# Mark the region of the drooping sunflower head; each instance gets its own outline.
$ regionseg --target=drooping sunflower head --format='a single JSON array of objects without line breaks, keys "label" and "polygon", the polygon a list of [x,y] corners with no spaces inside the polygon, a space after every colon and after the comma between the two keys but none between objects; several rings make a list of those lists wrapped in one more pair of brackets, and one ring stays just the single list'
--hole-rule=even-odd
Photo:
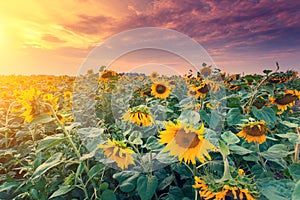
[{"label": "drooping sunflower head", "polygon": [[194,85],[190,85],[189,88],[188,92],[188,96],[196,98],[197,97],[196,94],[197,96],[196,87]]},{"label": "drooping sunflower head", "polygon": [[168,96],[169,98],[170,93],[170,89],[168,85],[169,84],[167,84],[163,82],[155,82],[157,83],[153,83],[151,87],[151,94],[157,98],[166,99]]},{"label": "drooping sunflower head", "polygon": [[106,81],[110,80],[118,75],[117,74],[115,71],[111,70],[106,70],[102,72],[100,76],[100,81]]},{"label": "drooping sunflower head", "polygon": [[212,75],[212,71],[211,66],[206,66],[200,69],[201,76],[202,74],[204,77],[208,77]]},{"label": "drooping sunflower head", "polygon": [[104,150],[104,155],[117,163],[117,166],[121,168],[122,169],[127,169],[130,164],[135,165],[135,163],[132,155],[135,153],[134,151],[130,149],[121,141],[117,141],[108,139],[108,144],[104,145],[105,144],[99,144],[97,147]]},{"label": "drooping sunflower head", "polygon": [[193,188],[199,190],[199,193],[202,199],[206,200],[210,200],[214,199],[216,200],[235,199],[244,200],[242,199],[251,200],[255,200],[259,195],[258,191],[257,193],[257,188],[255,183],[253,183],[252,179],[241,174],[237,175],[236,177],[232,177],[234,180],[218,182],[215,181],[215,177],[212,177],[214,176],[207,174],[209,175],[202,176],[200,177],[196,176],[194,177],[195,181]]},{"label": "drooping sunflower head", "polygon": [[175,87],[176,85],[176,80],[173,79],[168,81],[168,85],[171,87]]},{"label": "drooping sunflower head", "polygon": [[153,121],[154,121],[152,116],[151,116],[149,108],[143,105],[142,105],[135,107],[128,110],[123,116],[124,121],[129,121],[138,125],[139,126],[148,126],[152,125]]},{"label": "drooping sunflower head", "polygon": [[177,157],[180,162],[183,160],[187,163],[191,163],[196,164],[196,158],[200,160],[202,163],[207,159],[211,159],[210,155],[208,154],[208,150],[216,150],[215,146],[205,139],[204,138],[204,124],[199,128],[191,127],[193,126],[188,127],[187,124],[181,124],[178,120],[174,123],[170,121],[165,124],[166,130],[160,132],[159,138],[160,138],[159,142],[162,144],[167,144],[163,151],[169,151],[169,154],[174,157]]},{"label": "drooping sunflower head", "polygon": [[266,141],[266,134],[268,130],[267,125],[266,125],[264,120],[260,120],[262,121],[252,122],[250,122],[242,126],[242,129],[237,135],[246,139],[249,143],[252,142],[256,143],[261,144]]},{"label": "drooping sunflower head", "polygon": [[276,97],[270,97],[269,99],[271,104],[276,104],[279,111],[278,110],[278,114],[281,114],[290,107],[290,108],[294,106],[297,99],[300,99],[300,92],[296,90],[288,90],[280,97],[274,98]]},{"label": "drooping sunflower head", "polygon": [[202,82],[196,89],[196,96],[201,98],[205,98],[207,93],[209,92],[209,87],[207,83],[206,82]]}]

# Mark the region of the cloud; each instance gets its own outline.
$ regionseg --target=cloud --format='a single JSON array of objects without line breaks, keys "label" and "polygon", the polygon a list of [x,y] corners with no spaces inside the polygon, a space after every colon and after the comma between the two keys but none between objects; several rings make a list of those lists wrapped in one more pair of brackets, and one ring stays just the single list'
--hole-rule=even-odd
[{"label": "cloud", "polygon": [[91,16],[80,14],[79,16],[78,14],[79,19],[77,22],[69,24],[63,24],[64,28],[72,31],[76,33],[83,34],[91,35],[102,34],[106,32],[106,29],[110,27],[114,23],[114,19],[110,17],[108,17],[101,15],[95,16]]},{"label": "cloud", "polygon": [[63,43],[66,41],[64,40],[63,40],[57,37],[50,34],[46,34],[41,38],[44,40],[50,42],[59,43]]}]

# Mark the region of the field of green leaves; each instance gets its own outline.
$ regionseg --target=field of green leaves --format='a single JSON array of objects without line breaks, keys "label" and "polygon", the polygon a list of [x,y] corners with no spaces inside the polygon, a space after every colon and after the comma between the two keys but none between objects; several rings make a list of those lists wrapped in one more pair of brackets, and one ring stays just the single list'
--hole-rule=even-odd
[{"label": "field of green leaves", "polygon": [[191,71],[183,76],[167,76],[154,72],[149,75],[130,73],[126,74],[104,69],[97,74],[90,70],[84,75],[76,76],[45,76],[41,75],[23,76],[0,76],[0,199],[31,199],[35,200],[86,199],[113,200],[117,199],[166,200],[180,199],[227,200],[232,199],[247,200],[258,199],[273,200],[300,199],[300,164],[299,160],[300,140],[300,79],[295,71],[281,72],[278,67],[277,71],[265,70],[259,75],[227,74],[204,64],[197,73]]}]

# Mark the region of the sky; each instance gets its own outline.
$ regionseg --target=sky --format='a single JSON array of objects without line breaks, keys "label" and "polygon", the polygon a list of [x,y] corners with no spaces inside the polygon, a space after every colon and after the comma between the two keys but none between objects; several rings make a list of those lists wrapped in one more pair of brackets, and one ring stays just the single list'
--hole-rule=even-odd
[{"label": "sky", "polygon": [[[214,66],[229,73],[259,73],[266,69],[276,69],[275,64],[277,60],[283,72],[290,69],[300,71],[300,1],[288,0],[250,0],[246,1],[218,0],[124,0],[51,0],[12,0],[0,2],[0,74],[66,74],[75,75],[89,64],[90,59],[110,57],[110,67],[120,71],[131,68],[148,69],[158,67],[175,68],[179,70],[180,66],[194,64],[176,52],[166,52],[161,50],[145,49],[123,52],[126,46],[135,43],[139,38],[137,34],[133,34],[136,40],[129,40],[119,37],[123,33],[137,28],[150,27],[169,29],[178,32],[179,37],[183,35],[197,42],[208,54]],[[106,53],[96,54],[98,49],[112,39],[115,39],[114,46],[110,46],[110,51],[124,53],[112,58]],[[167,33],[162,35],[154,34],[150,36],[152,44],[157,44],[169,37]],[[96,60],[93,64],[101,67],[103,59]],[[191,50],[183,44],[184,50],[187,54]],[[173,42],[165,43],[165,47],[174,43]],[[197,54],[197,50],[191,52]]]}]

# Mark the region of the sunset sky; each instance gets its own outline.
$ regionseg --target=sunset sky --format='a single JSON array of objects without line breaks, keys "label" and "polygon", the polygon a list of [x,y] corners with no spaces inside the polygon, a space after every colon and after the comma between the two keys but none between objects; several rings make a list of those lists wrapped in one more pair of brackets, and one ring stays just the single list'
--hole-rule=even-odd
[{"label": "sunset sky", "polygon": [[[282,71],[291,69],[300,71],[300,1],[288,0],[255,0],[243,1],[221,0],[173,0],[108,0],[54,0],[50,1],[42,0],[12,0],[0,2],[0,74],[77,74],[81,67],[90,53],[96,46],[100,45],[113,35],[136,28],[153,27],[168,28],[182,33],[195,40],[204,47],[213,60],[217,67],[230,73],[259,73],[265,68],[274,69],[276,60],[282,67]],[[152,58],[149,61],[159,63],[163,55],[167,66],[168,64],[168,56],[158,52],[145,51],[135,54],[129,53],[130,59],[116,62],[120,68],[136,63],[143,64],[147,67],[151,67],[147,60],[147,55]],[[152,39],[159,42],[161,36]]]}]

